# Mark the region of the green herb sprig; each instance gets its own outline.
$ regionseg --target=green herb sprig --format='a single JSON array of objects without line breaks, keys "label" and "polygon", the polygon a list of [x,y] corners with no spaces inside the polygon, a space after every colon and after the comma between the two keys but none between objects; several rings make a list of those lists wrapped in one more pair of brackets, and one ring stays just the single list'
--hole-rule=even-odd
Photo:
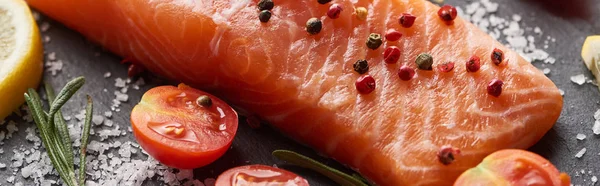
[{"label": "green herb sprig", "polygon": [[284,150],[276,150],[272,152],[272,155],[280,159],[299,166],[302,167],[311,169],[324,175],[331,179],[337,183],[343,186],[369,186],[365,182],[366,180],[359,175],[355,174],[352,176],[330,167],[315,160],[292,151]]},{"label": "green herb sprig", "polygon": [[51,109],[47,112],[43,110],[43,104],[36,90],[30,88],[24,96],[30,112],[34,119],[44,146],[54,167],[65,184],[69,186],[80,186],[85,184],[85,158],[90,129],[93,107],[92,99],[88,94],[87,98],[86,113],[81,139],[80,152],[79,179],[77,179],[74,166],[74,155],[72,150],[72,146],[66,122],[63,118],[62,114],[60,110],[65,103],[82,87],[85,82],[84,77],[78,77],[67,83],[55,98],[53,87],[48,83],[44,83],[45,91],[48,98],[48,104]]}]

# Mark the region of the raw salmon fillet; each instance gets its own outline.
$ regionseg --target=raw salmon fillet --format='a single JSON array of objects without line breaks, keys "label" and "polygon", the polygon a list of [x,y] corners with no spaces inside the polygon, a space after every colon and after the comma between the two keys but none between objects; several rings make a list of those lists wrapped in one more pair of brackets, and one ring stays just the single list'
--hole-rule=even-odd
[{"label": "raw salmon fillet", "polygon": [[[258,18],[257,0],[26,0],[30,5],[119,55],[134,59],[152,72],[167,78],[180,81],[211,92],[246,110],[253,112],[289,136],[354,169],[378,185],[388,186],[411,185],[450,185],[463,171],[476,165],[487,155],[500,149],[511,148],[527,148],[534,144],[553,126],[562,111],[562,97],[557,88],[546,76],[517,54],[459,17],[449,26],[436,15],[439,7],[423,0],[336,0],[344,9],[338,19],[329,19],[326,14],[330,4],[322,5],[315,0],[274,0],[273,16],[268,23],[261,23]],[[360,59],[366,59],[370,66],[368,73],[376,79],[376,90],[369,94],[359,94],[355,87],[355,81],[360,75],[353,70],[353,64]],[[402,81],[396,73],[402,64],[416,69],[415,58],[423,52],[433,55],[433,71],[418,70],[411,81]],[[386,42],[376,50],[368,49],[365,43],[371,33],[383,34],[392,27],[404,34],[398,42]],[[436,155],[445,144],[457,148],[462,152],[451,165],[441,164]],[[402,52],[399,62],[395,64],[384,63],[382,54],[387,46],[398,46]],[[311,16],[323,20],[323,29],[318,35],[309,35],[304,27]],[[486,90],[489,82],[496,77],[504,82],[503,91],[499,97],[490,96]],[[473,55],[481,57],[481,69],[476,72],[466,72],[466,61]],[[411,13],[417,17],[413,26],[405,29],[397,21],[402,13]],[[494,65],[490,57],[494,47],[503,50],[506,58],[500,66]],[[449,61],[455,62],[455,69],[448,73],[438,71],[435,66]],[[367,7],[368,13],[366,20],[359,20],[354,12],[355,7]]]}]

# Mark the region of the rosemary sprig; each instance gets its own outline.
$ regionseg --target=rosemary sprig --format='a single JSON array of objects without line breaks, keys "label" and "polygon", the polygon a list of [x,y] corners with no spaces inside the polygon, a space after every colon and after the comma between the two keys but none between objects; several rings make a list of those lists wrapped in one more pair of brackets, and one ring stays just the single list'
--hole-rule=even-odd
[{"label": "rosemary sprig", "polygon": [[343,186],[369,186],[367,184],[357,177],[349,175],[328,166],[308,157],[304,156],[292,151],[284,150],[275,150],[271,154],[280,159],[299,166],[311,169],[324,175],[331,179],[337,183]]},{"label": "rosemary sprig", "polygon": [[48,104],[50,108],[49,112],[43,111],[42,102],[38,94],[34,89],[30,89],[24,95],[27,104],[37,126],[43,143],[54,167],[65,184],[69,186],[79,186],[85,184],[85,158],[91,122],[93,107],[92,99],[88,94],[87,99],[86,116],[82,131],[80,155],[79,175],[79,179],[76,177],[73,158],[72,144],[70,140],[68,129],[60,110],[65,103],[80,89],[85,82],[84,77],[78,77],[66,84],[56,97],[53,88],[46,82],[45,87],[48,100]]}]

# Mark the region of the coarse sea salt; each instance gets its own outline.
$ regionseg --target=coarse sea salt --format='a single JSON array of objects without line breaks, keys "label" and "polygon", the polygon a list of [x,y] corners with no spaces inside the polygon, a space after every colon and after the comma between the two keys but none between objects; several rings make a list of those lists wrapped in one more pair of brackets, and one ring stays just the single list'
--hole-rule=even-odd
[{"label": "coarse sea salt", "polygon": [[576,135],[576,139],[579,140],[583,140],[587,137],[585,136],[587,135],[583,134],[580,133]]},{"label": "coarse sea salt", "polygon": [[575,83],[579,85],[583,85],[586,81],[586,78],[584,74],[578,74],[580,75],[571,76],[570,79],[573,83]]},{"label": "coarse sea salt", "polygon": [[595,135],[600,135],[600,120],[596,120],[593,125],[592,130]]},{"label": "coarse sea salt", "polygon": [[579,152],[577,152],[575,156],[576,158],[580,158],[583,157],[584,153],[585,154],[587,150],[586,148],[582,148]]}]

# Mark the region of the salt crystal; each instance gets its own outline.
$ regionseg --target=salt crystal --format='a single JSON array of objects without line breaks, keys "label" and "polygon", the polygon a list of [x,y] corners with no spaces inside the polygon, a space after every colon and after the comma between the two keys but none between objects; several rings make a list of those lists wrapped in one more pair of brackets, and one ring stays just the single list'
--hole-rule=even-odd
[{"label": "salt crystal", "polygon": [[2,163],[0,163],[0,169],[2,169],[6,168],[6,164]]},{"label": "salt crystal", "polygon": [[594,114],[594,116],[593,116],[595,120],[600,120],[600,109],[598,109]]},{"label": "salt crystal", "polygon": [[572,76],[571,75],[570,80],[573,82],[579,85],[583,85],[585,82],[586,78],[584,74],[580,74],[578,75]]},{"label": "salt crystal", "polygon": [[125,87],[126,83],[125,80],[124,80],[121,78],[116,78],[115,81],[115,86],[120,88]]},{"label": "salt crystal", "polygon": [[128,100],[128,95],[120,92],[115,91],[115,93],[114,93],[116,96],[116,100],[122,102],[127,102]]},{"label": "salt crystal", "polygon": [[56,53],[55,52],[51,52],[47,55],[48,59],[48,60],[52,61],[56,60]]},{"label": "salt crystal", "polygon": [[40,26],[40,30],[43,32],[47,32],[45,31],[49,30],[50,26],[51,25],[47,22],[43,22]]},{"label": "salt crystal", "polygon": [[105,113],[104,111],[104,116],[108,118],[111,118],[112,116],[112,112],[110,111],[106,111]]},{"label": "salt crystal", "polygon": [[580,133],[576,135],[577,140],[583,140],[587,137],[585,136],[587,135],[583,134]]},{"label": "salt crystal", "polygon": [[576,158],[580,158],[585,154],[587,149],[586,148],[582,148],[575,156]]},{"label": "salt crystal", "polygon": [[45,70],[52,73],[51,74],[54,76],[60,71],[62,71],[63,66],[63,62],[60,60],[53,62],[48,62],[46,63],[46,67],[49,67]]},{"label": "salt crystal", "polygon": [[512,17],[513,20],[518,22],[521,21],[522,17],[521,16],[517,14],[513,14]]},{"label": "salt crystal", "polygon": [[78,115],[77,113],[75,116],[75,118],[79,121],[83,121],[81,120],[85,119],[86,115],[85,117],[85,110],[81,110]]},{"label": "salt crystal", "polygon": [[45,43],[49,43],[51,40],[50,36],[44,36],[44,39],[43,39]]},{"label": "salt crystal", "polygon": [[550,74],[551,70],[548,68],[544,68],[543,71],[543,73],[547,75]]},{"label": "salt crystal", "polygon": [[594,183],[595,184],[598,180],[599,179],[595,176],[592,176],[591,180],[593,184]]},{"label": "salt crystal", "polygon": [[104,123],[105,126],[112,127],[114,122],[111,120],[105,120]]},{"label": "salt crystal", "polygon": [[104,78],[108,78],[111,77],[111,72],[106,72],[103,76]]},{"label": "salt crystal", "polygon": [[600,135],[600,120],[596,120],[594,123],[593,127],[592,128],[594,134],[596,135]]},{"label": "salt crystal", "polygon": [[103,123],[104,119],[104,117],[100,115],[93,115],[92,118],[92,122],[96,125],[101,125]]},{"label": "salt crystal", "polygon": [[536,26],[534,29],[534,33],[542,34],[542,32],[540,28]]},{"label": "salt crystal", "polygon": [[226,125],[224,124],[220,124],[219,126],[219,130],[223,131],[226,130]]}]

